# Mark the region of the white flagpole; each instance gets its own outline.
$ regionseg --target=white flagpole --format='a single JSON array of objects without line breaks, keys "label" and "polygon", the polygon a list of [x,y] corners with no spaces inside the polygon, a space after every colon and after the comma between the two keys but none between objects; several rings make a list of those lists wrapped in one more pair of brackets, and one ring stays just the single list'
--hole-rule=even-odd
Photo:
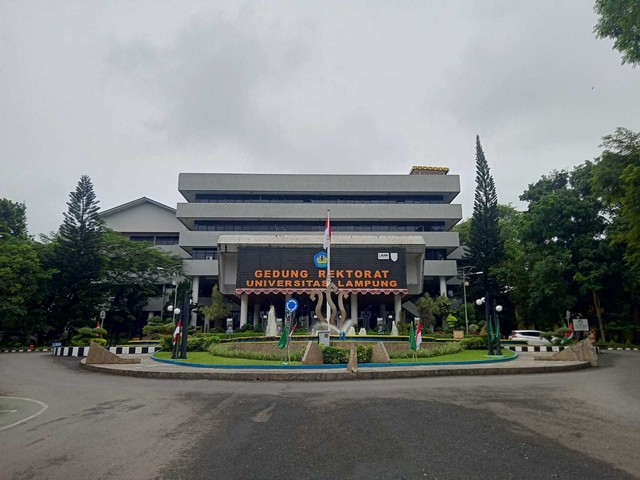
[{"label": "white flagpole", "polygon": [[329,228],[329,239],[327,243],[327,272],[326,297],[326,320],[330,331],[330,315],[331,313],[329,301],[330,291],[331,276],[330,275],[330,249],[331,245],[330,224],[330,210],[327,210],[327,219],[325,228]]}]

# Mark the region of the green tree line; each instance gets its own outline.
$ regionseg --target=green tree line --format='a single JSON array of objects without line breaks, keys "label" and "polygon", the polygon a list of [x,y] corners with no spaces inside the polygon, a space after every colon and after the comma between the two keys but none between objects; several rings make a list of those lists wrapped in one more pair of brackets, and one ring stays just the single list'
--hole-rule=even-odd
[{"label": "green tree line", "polygon": [[67,341],[81,328],[95,327],[101,309],[106,311],[105,327],[113,337],[132,336],[144,323],[145,319],[142,309],[149,297],[159,296],[166,272],[182,273],[182,260],[143,242],[132,242],[115,232],[106,228],[99,214],[99,206],[90,177],[82,175],[75,190],[71,192],[62,224],[57,233],[35,240],[27,231],[27,205],[0,198],[0,334],[2,341],[35,342],[43,344],[55,339]]},{"label": "green tree line", "polygon": [[[510,205],[499,205],[495,221],[478,224],[476,215],[457,226],[462,244],[468,246],[469,256],[463,261],[493,281],[489,288],[513,320],[511,327],[533,327],[546,330],[567,325],[571,317],[589,318],[589,324],[597,328],[600,339],[630,343],[640,328],[640,134],[619,127],[614,133],[603,138],[601,155],[592,161],[586,161],[571,170],[555,171],[530,184],[519,198],[528,206],[521,212]],[[473,299],[483,296],[486,286],[477,283],[470,288]],[[496,225],[499,238],[494,238],[492,225]]]}]

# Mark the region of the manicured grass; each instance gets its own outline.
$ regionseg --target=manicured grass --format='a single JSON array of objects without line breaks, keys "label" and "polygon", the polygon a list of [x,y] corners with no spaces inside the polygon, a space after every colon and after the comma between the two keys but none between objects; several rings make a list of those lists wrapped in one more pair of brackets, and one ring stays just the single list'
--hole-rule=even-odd
[{"label": "manicured grass", "polygon": [[[282,361],[272,361],[222,357],[218,356],[214,356],[207,352],[187,352],[187,359],[175,359],[178,361],[191,364],[232,365],[281,365]],[[171,352],[157,352],[154,357],[161,359],[171,359]],[[302,363],[293,361],[288,363],[291,365],[302,365]]]},{"label": "manicured grass", "polygon": [[[447,362],[460,362],[486,360],[493,358],[487,356],[487,350],[464,350],[454,354],[424,358],[418,358],[415,362],[412,358],[400,359],[392,359],[391,363],[424,363]],[[502,349],[502,353],[505,358],[510,358],[515,356],[515,353],[506,349]]]}]

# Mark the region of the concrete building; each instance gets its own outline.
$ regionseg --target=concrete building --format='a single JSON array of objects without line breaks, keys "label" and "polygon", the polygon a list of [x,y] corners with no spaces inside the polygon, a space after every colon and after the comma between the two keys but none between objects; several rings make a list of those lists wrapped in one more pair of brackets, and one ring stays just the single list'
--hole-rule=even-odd
[{"label": "concrete building", "polygon": [[409,175],[328,175],[183,173],[179,175],[179,190],[186,201],[177,205],[175,217],[180,222],[179,245],[188,256],[185,260],[185,273],[193,280],[193,300],[198,303],[207,303],[213,285],[218,283],[220,291],[239,304],[234,316],[236,328],[248,322],[258,325],[263,322],[271,305],[275,307],[278,317],[283,317],[285,300],[294,297],[299,303],[298,318],[308,325],[325,317],[327,255],[322,246],[326,217],[329,210],[332,235],[330,257],[333,286],[330,296],[332,323],[374,328],[379,318],[387,324],[400,317],[403,307],[415,315],[411,301],[427,291],[433,294],[447,295],[448,285],[456,283],[459,234],[449,231],[462,217],[461,205],[452,203],[460,191],[459,177],[440,167],[413,167]]},{"label": "concrete building", "polygon": [[[175,209],[146,197],[142,197],[133,201],[99,212],[107,227],[120,233],[131,241],[139,241],[152,244],[169,253],[187,259],[191,257],[179,246],[180,233],[186,231],[186,227],[177,220]],[[143,309],[149,316],[161,314],[164,305],[173,286],[175,279],[168,275],[166,281],[162,288],[162,296],[150,299]]]}]

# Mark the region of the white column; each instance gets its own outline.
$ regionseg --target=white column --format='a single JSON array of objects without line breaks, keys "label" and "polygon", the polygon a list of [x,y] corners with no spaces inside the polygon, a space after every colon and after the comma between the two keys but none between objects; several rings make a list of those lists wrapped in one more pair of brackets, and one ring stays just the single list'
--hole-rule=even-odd
[{"label": "white column", "polygon": [[[195,305],[198,301],[199,293],[199,276],[192,276],[192,301]],[[190,321],[190,325],[197,326],[197,313],[192,311]]]},{"label": "white column", "polygon": [[400,321],[401,309],[401,295],[399,294],[394,294],[394,319],[397,325]]},{"label": "white column", "polygon": [[254,304],[253,315],[253,325],[256,326],[261,323],[260,314],[260,306],[259,302]]},{"label": "white column", "polygon": [[350,296],[351,315],[352,325],[356,328],[358,324],[358,294],[356,293],[351,293]]},{"label": "white column", "polygon": [[241,299],[240,320],[240,327],[247,323],[248,309],[248,296],[246,293],[242,293],[244,294],[241,294]]},{"label": "white column", "polygon": [[446,279],[446,277],[442,276],[439,277],[440,285],[440,296],[447,296]]}]

